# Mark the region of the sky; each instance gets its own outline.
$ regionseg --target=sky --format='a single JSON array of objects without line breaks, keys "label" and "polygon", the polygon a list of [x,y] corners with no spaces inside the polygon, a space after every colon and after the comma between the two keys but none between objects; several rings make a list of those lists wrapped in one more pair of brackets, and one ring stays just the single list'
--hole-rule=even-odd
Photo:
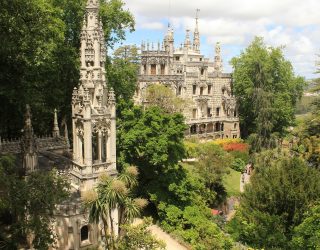
[{"label": "sky", "polygon": [[190,29],[192,35],[195,25],[196,9],[200,9],[199,16],[199,28],[201,39],[201,53],[213,60],[215,43],[220,41],[224,68],[224,72],[231,72],[233,68],[228,64],[231,58],[240,54],[252,41],[255,36],[263,36],[266,44],[274,47],[283,46],[285,57],[292,62],[295,73],[310,79],[315,78],[315,61],[320,59],[317,55],[320,54],[320,0],[191,0],[123,0],[125,7],[134,15],[136,23],[136,31],[127,34],[127,39],[122,43],[126,45],[135,44],[140,45],[142,41],[154,42],[155,48],[158,41],[162,42],[165,33],[166,33],[169,21],[174,30],[175,36],[175,45],[179,46],[184,40],[186,29]]}]

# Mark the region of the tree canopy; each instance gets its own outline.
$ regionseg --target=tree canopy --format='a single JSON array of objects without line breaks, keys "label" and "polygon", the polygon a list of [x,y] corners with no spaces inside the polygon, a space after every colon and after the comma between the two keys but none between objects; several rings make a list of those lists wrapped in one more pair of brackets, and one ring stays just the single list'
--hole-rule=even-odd
[{"label": "tree canopy", "polygon": [[287,127],[294,124],[296,102],[301,97],[305,81],[302,77],[295,75],[291,63],[284,58],[282,47],[270,47],[265,44],[262,38],[256,37],[250,45],[239,56],[232,59],[231,63],[234,69],[233,75],[234,79],[233,91],[238,100],[239,106],[239,111],[242,136],[245,137],[253,133],[257,134],[261,139],[261,145],[266,148],[273,133],[284,135]]},{"label": "tree canopy", "polygon": [[[60,111],[61,116],[70,116],[72,90],[78,84],[79,76],[79,62],[80,34],[85,7],[87,0],[81,0],[72,1],[66,0],[52,0],[48,1],[34,0],[5,0],[0,2],[0,35],[1,39],[0,54],[0,103],[1,107],[0,114],[2,118],[0,122],[0,135],[4,138],[17,136],[22,127],[25,104],[30,104],[34,115],[34,129],[37,134],[50,134],[54,107]],[[124,3],[120,0],[101,1],[100,14],[104,27],[106,47],[112,47],[118,42],[124,40],[126,30],[132,31],[134,27],[134,19],[130,12],[124,9]]]},{"label": "tree canopy", "polygon": [[320,172],[307,166],[305,162],[300,158],[294,157],[274,151],[265,151],[259,155],[255,163],[255,171],[250,180],[250,184],[245,185],[245,191],[242,196],[240,205],[233,220],[230,224],[230,229],[236,239],[258,248],[271,248],[290,249],[289,245],[293,232],[294,227],[298,226],[303,220],[305,211],[308,210],[309,205],[320,199]]},{"label": "tree canopy", "polygon": [[0,240],[0,247],[6,249],[30,248],[33,247],[37,249],[46,249],[55,241],[52,230],[53,214],[56,204],[58,204],[68,197],[69,182],[64,178],[58,175],[55,171],[47,172],[38,171],[33,173],[26,178],[22,177],[19,170],[15,165],[15,158],[8,156],[4,156],[0,158]]}]

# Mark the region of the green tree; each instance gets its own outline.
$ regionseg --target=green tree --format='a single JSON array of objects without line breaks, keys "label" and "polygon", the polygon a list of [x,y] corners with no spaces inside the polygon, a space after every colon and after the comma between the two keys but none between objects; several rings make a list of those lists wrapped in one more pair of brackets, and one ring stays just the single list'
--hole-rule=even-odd
[{"label": "green tree", "polygon": [[316,204],[304,214],[304,219],[301,224],[295,227],[291,243],[291,249],[319,249],[320,245],[320,220],[319,222],[320,214],[320,205]]},{"label": "green tree", "polygon": [[33,173],[26,178],[21,177],[19,169],[14,165],[15,159],[9,156],[0,157],[0,229],[0,243],[1,248],[9,249],[26,248],[47,249],[55,240],[52,236],[52,231],[53,213],[56,204],[58,204],[68,197],[69,184],[67,180],[58,175],[56,171],[46,172],[38,171]]},{"label": "green tree", "polygon": [[160,250],[165,249],[166,244],[165,243],[161,241],[156,239],[152,234],[148,228],[151,224],[153,220],[149,217],[144,219],[143,222],[137,225],[133,225],[127,224],[122,226],[126,233],[121,239],[119,239],[118,245],[118,249],[121,250],[125,250],[129,249],[136,250],[144,249],[151,250]]},{"label": "green tree", "polygon": [[[89,218],[90,222],[99,223],[100,219],[103,223],[104,227],[105,242],[108,249],[116,249],[116,235],[119,234],[121,238],[124,234],[121,226],[128,223],[132,223],[133,219],[139,216],[141,209],[148,203],[143,199],[138,198],[134,199],[132,197],[132,189],[137,184],[136,180],[138,173],[137,168],[132,166],[124,169],[118,176],[113,178],[106,175],[105,176],[101,176],[96,189],[89,191],[83,195],[84,206],[89,209]],[[112,214],[115,209],[118,209],[119,217],[119,231],[117,232],[114,225]]]},{"label": "green tree", "polygon": [[164,111],[157,107],[149,107],[144,110],[140,107],[135,106],[122,100],[119,104],[118,109],[118,162],[120,166],[124,167],[129,164],[136,164],[140,171],[140,176],[138,192],[143,196],[150,200],[149,210],[160,220],[160,224],[165,230],[174,234],[191,245],[196,249],[231,249],[231,240],[222,233],[220,229],[212,219],[212,217],[203,197],[207,191],[203,179],[196,170],[189,170],[178,163],[184,157],[185,153],[183,142],[184,131],[186,127],[182,115],[178,113],[171,114]]},{"label": "green tree", "polygon": [[120,98],[127,100],[133,99],[132,98],[136,89],[136,85],[139,66],[138,63],[138,48],[135,46],[122,46],[115,50],[113,54],[113,58],[109,62],[106,67],[108,83],[111,88],[112,86],[115,91],[117,100],[118,102]]},{"label": "green tree", "polygon": [[[63,0],[52,0],[48,1],[34,0],[5,0],[0,2],[0,34],[1,38],[0,55],[0,101],[1,107],[0,114],[3,118],[0,122],[0,136],[5,137],[16,137],[20,132],[23,122],[24,104],[29,103],[32,107],[34,118],[34,129],[37,134],[49,134],[51,130],[53,108],[57,108],[62,116],[66,116],[70,122],[71,97],[73,88],[79,83],[79,61],[80,33],[87,0],[77,0],[73,1]],[[104,26],[106,46],[112,47],[118,42],[125,38],[125,30],[133,31],[134,19],[130,12],[124,9],[124,3],[120,0],[101,1],[100,14]]]},{"label": "green tree", "polygon": [[320,175],[319,171],[309,167],[306,164],[301,158],[294,157],[273,151],[262,152],[255,162],[255,171],[250,180],[250,184],[245,185],[245,191],[242,196],[240,205],[234,218],[230,224],[230,231],[237,240],[248,244],[253,247],[261,248],[290,249],[289,245],[293,232],[293,228],[298,225],[303,221],[303,214],[308,208],[308,206],[320,198]]},{"label": "green tree", "polygon": [[182,112],[186,107],[190,101],[181,98],[176,96],[176,95],[170,87],[165,86],[161,84],[153,84],[149,86],[148,86],[146,90],[146,97],[147,105],[150,106],[157,106],[168,113],[178,112]]},{"label": "green tree", "polygon": [[223,184],[223,177],[229,173],[228,168],[231,164],[233,158],[219,146],[209,143],[211,144],[203,144],[199,151],[199,161],[196,165],[198,173],[201,176],[208,191],[203,194],[208,196],[206,198],[208,204],[212,207],[221,204],[226,198],[227,194],[225,188]]},{"label": "green tree", "polygon": [[234,86],[233,90],[238,99],[242,136],[247,138],[249,134],[256,133],[262,147],[269,147],[271,138],[273,133],[277,133],[282,136],[286,133],[286,128],[294,123],[294,111],[297,101],[301,96],[305,82],[303,78],[295,75],[291,63],[284,58],[283,52],[281,47],[267,47],[264,43],[262,38],[256,37],[241,55],[232,59],[231,63],[234,69]]}]

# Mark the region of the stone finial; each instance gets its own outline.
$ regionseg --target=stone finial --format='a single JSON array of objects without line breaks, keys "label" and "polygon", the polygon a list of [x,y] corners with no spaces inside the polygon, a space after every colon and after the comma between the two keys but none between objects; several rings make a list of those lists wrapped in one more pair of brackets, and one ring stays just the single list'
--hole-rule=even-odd
[{"label": "stone finial", "polygon": [[32,116],[30,107],[27,103],[26,107],[25,118],[25,125],[23,130],[23,134],[21,142],[21,148],[23,156],[23,166],[27,174],[31,172],[35,171],[38,165],[37,148],[36,138],[35,137],[33,131],[31,120]]},{"label": "stone finial", "polygon": [[99,0],[88,0],[87,3],[86,8],[98,8],[99,6]]},{"label": "stone finial", "polygon": [[215,46],[215,52],[214,65],[214,69],[218,72],[222,72],[223,68],[222,64],[221,51],[220,42],[217,42]]},{"label": "stone finial", "polygon": [[193,47],[194,51],[198,52],[199,54],[200,52],[200,38],[198,24],[198,14],[200,10],[201,9],[196,9],[196,23],[194,32],[193,43]]},{"label": "stone finial", "polygon": [[191,46],[190,35],[189,34],[190,30],[188,28],[186,31],[186,35],[184,45],[185,48],[189,49]]},{"label": "stone finial", "polygon": [[57,113],[57,109],[54,109],[54,120],[53,127],[53,131],[52,133],[53,137],[60,137],[60,133],[58,123]]},{"label": "stone finial", "polygon": [[109,93],[109,103],[114,104],[116,100],[115,95],[115,93],[112,87],[111,86]]},{"label": "stone finial", "polygon": [[68,129],[65,115],[64,118],[62,120],[61,125],[64,129],[64,136],[67,146],[68,150],[70,147],[70,143],[68,133]]}]

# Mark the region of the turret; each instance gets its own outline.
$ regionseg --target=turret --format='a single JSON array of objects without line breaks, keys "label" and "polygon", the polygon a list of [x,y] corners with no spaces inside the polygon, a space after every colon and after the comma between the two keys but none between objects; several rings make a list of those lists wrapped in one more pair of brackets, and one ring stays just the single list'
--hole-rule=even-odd
[{"label": "turret", "polygon": [[168,26],[168,30],[166,35],[165,36],[164,41],[164,45],[165,51],[169,53],[170,56],[173,56],[174,48],[174,34],[173,30],[170,26],[170,23]]},{"label": "turret", "polygon": [[194,32],[193,43],[193,50],[198,53],[200,53],[200,38],[198,24],[198,12],[201,10],[197,9],[196,12],[196,24]]},{"label": "turret", "polygon": [[115,96],[112,90],[108,91],[106,82],[105,69],[106,52],[103,28],[102,23],[99,17],[99,0],[88,0],[86,7],[83,25],[81,33],[81,61],[80,78],[78,87],[74,89],[72,98],[73,154],[73,170],[71,173],[75,178],[80,180],[76,184],[81,192],[92,189],[99,175],[108,171],[116,172],[116,141],[115,137],[116,133],[115,100]]},{"label": "turret", "polygon": [[221,54],[220,42],[217,42],[215,48],[214,66],[215,71],[220,72],[222,72],[223,68]]}]

